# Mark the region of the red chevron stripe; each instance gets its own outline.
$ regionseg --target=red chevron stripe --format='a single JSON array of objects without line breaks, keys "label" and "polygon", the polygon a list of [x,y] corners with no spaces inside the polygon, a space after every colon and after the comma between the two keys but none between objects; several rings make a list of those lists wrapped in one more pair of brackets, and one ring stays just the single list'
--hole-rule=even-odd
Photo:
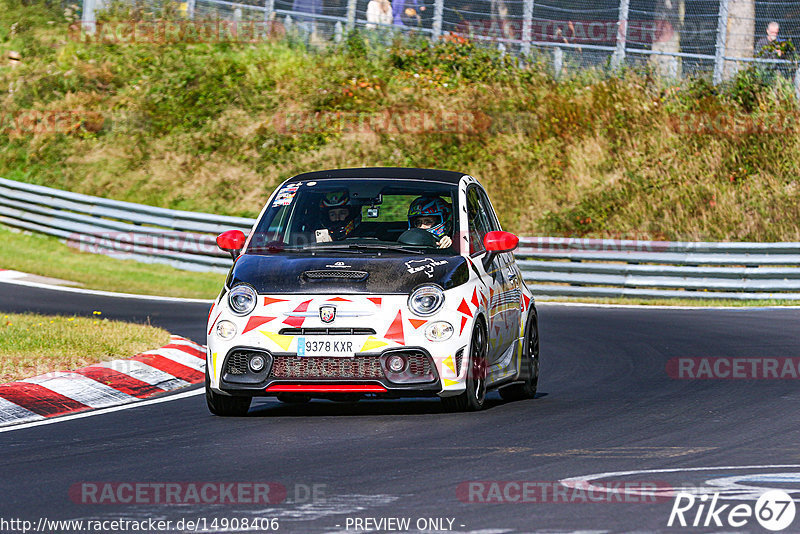
[{"label": "red chevron stripe", "polygon": [[190,383],[198,383],[204,381],[204,373],[173,361],[160,355],[152,354],[141,354],[129,359],[139,361],[165,372]]},{"label": "red chevron stripe", "polygon": [[79,402],[57,393],[40,385],[24,382],[15,382],[8,384],[0,385],[0,397],[25,408],[36,414],[48,417],[59,415],[70,412],[82,411],[90,408]]},{"label": "red chevron stripe", "polygon": [[161,348],[168,349],[176,349],[205,360],[206,355],[205,351],[198,350],[190,346],[173,344],[168,344]]},{"label": "red chevron stripe", "polygon": [[73,371],[73,372],[87,377],[127,394],[141,398],[145,398],[166,391],[166,390],[137,379],[126,374],[106,367],[90,366]]}]

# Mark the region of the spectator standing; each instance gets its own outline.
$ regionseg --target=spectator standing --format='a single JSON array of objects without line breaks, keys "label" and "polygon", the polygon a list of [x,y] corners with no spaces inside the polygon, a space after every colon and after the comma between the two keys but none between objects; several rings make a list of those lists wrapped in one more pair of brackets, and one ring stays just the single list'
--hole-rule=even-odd
[{"label": "spectator standing", "polygon": [[[755,56],[759,58],[789,61],[794,59],[795,48],[793,44],[790,40],[782,39],[778,36],[780,29],[778,22],[772,20],[767,26],[765,35],[757,41],[755,51]],[[792,78],[794,74],[794,67],[787,63],[773,63],[762,67],[766,70],[778,72],[787,78]]]},{"label": "spectator standing", "polygon": [[[370,0],[367,6],[367,10],[366,14],[367,22],[366,29],[375,29],[377,25],[391,25],[393,21],[392,3],[388,0]],[[401,2],[404,0],[395,0]]]},{"label": "spectator standing", "polygon": [[425,10],[425,6],[420,4],[419,0],[395,0],[392,6],[394,24],[398,26],[404,26],[417,27],[421,26],[421,12]]},{"label": "spectator standing", "polygon": [[756,44],[756,55],[762,57],[772,57],[779,59],[782,54],[782,50],[774,45],[776,45],[780,43],[778,36],[780,28],[779,23],[775,21],[770,21],[766,29],[766,34],[759,39]]}]

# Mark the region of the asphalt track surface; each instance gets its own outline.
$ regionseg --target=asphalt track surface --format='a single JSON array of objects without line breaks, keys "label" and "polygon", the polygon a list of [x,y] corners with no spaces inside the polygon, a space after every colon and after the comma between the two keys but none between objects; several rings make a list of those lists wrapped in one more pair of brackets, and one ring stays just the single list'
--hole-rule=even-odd
[{"label": "asphalt track surface", "polygon": [[[766,532],[753,521],[743,529],[666,528],[673,500],[643,503],[632,497],[586,502],[471,503],[457,489],[467,481],[516,481],[557,482],[565,478],[613,471],[737,467],[729,470],[681,471],[630,476],[626,480],[700,485],[707,479],[752,473],[800,472],[800,468],[742,467],[800,463],[800,393],[797,380],[684,380],[670,378],[664,368],[672,357],[800,357],[800,309],[685,310],[566,307],[540,303],[541,348],[540,398],[506,404],[494,393],[485,412],[447,415],[436,400],[365,401],[350,405],[319,400],[303,406],[283,405],[273,400],[257,400],[246,418],[220,418],[209,415],[201,395],[85,418],[0,433],[0,519],[118,519],[279,518],[280,533],[389,532],[385,529],[354,530],[353,518],[411,518],[412,533],[419,518],[451,518],[454,532],[506,533],[591,531],[598,532],[707,531]],[[207,304],[144,301],[80,295],[0,284],[0,310],[87,314],[100,309],[106,318],[151,322],[203,343]],[[86,482],[275,482],[287,488],[288,499],[274,505],[220,504],[86,504],[70,496],[70,487]],[[304,499],[305,489],[318,484],[318,497],[313,503]],[[786,532],[800,532],[799,516]]]}]

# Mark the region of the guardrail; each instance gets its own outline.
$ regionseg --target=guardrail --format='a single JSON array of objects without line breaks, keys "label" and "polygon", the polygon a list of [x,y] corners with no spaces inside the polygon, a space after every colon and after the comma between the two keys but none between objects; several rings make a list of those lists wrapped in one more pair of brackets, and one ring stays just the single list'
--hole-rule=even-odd
[{"label": "guardrail", "polygon": [[800,243],[706,242],[679,242],[538,237],[521,239],[516,256],[524,278],[534,294],[566,296],[722,299],[754,300],[775,299],[800,300]]},{"label": "guardrail", "polygon": [[215,236],[228,229],[240,229],[248,234],[254,221],[250,219],[167,209],[79,194],[0,178],[0,222],[8,226],[58,237],[79,250],[145,262],[158,262],[189,270],[226,272],[230,267],[230,257],[216,247]]},{"label": "guardrail", "polygon": [[[535,295],[558,296],[726,299],[775,299],[800,300],[800,243],[743,243],[685,242],[539,237],[523,237],[515,254],[526,282]],[[84,195],[0,178],[0,223],[16,228],[55,236],[80,250],[140,261],[166,263],[182,269],[225,272],[230,268],[230,258],[216,247],[215,235],[229,229],[240,229],[247,234],[254,223],[254,219],[166,209]]]}]

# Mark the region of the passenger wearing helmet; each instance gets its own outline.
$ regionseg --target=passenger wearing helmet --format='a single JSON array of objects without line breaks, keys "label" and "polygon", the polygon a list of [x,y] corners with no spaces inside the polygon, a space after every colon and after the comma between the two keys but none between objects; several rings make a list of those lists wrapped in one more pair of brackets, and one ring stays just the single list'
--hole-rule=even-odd
[{"label": "passenger wearing helmet", "polygon": [[426,230],[433,234],[437,239],[437,244],[438,248],[446,248],[452,246],[452,239],[449,234],[452,232],[452,210],[450,206],[446,201],[439,197],[427,197],[423,196],[416,199],[411,203],[408,213],[409,228],[421,228]]},{"label": "passenger wearing helmet", "polygon": [[322,213],[321,218],[324,229],[317,231],[316,238],[316,242],[329,242],[333,240],[341,240],[346,238],[361,221],[361,213],[359,209],[349,203],[349,195],[347,191],[328,192],[324,195],[320,203]]}]

